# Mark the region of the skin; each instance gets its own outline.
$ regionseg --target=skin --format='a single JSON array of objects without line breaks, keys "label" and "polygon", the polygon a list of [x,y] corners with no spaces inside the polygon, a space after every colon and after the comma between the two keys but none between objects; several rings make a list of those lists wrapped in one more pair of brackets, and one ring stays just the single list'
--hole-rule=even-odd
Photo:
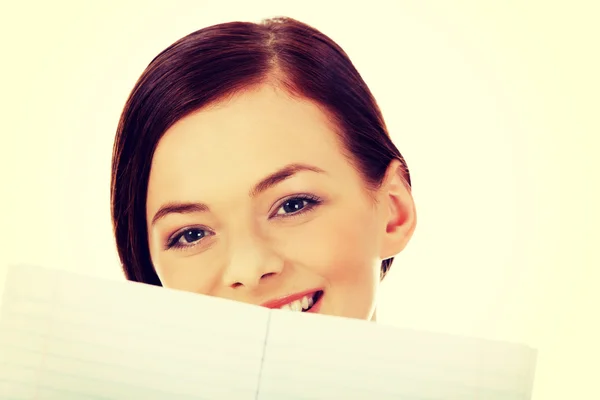
[{"label": "skin", "polygon": [[[399,162],[391,163],[381,188],[370,193],[358,172],[342,153],[342,144],[325,114],[312,102],[292,97],[278,88],[265,84],[185,117],[170,128],[160,141],[152,161],[147,200],[148,239],[152,261],[164,286],[258,305],[279,297],[311,289],[324,290],[320,314],[374,320],[382,259],[394,256],[404,248],[414,229],[415,216],[412,198],[400,175]],[[257,189],[256,185],[270,175],[291,164],[296,165],[288,174]],[[167,210],[153,222],[161,207],[186,204]],[[169,248],[176,241],[179,246]],[[307,199],[297,197],[308,194]]]}]

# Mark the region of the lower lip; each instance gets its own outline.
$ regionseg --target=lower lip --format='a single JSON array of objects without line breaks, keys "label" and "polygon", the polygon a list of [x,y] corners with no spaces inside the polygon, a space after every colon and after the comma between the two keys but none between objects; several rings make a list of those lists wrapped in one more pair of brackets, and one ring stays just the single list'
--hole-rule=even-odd
[{"label": "lower lip", "polygon": [[322,304],[323,296],[324,298],[324,293],[322,293],[317,301],[309,310],[305,311],[307,313],[318,313],[320,310]]}]

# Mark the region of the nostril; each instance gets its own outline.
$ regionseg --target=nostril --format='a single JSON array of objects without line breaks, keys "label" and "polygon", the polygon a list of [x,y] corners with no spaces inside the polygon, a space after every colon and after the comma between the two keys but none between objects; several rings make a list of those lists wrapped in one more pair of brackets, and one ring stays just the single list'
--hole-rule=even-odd
[{"label": "nostril", "polygon": [[259,284],[264,281],[268,278],[274,275],[277,275],[277,272],[270,272],[261,275],[259,279],[257,274],[252,277],[248,277],[248,279],[244,279],[240,281],[234,282],[230,284],[230,287],[234,289],[242,287],[254,287],[254,286]]}]

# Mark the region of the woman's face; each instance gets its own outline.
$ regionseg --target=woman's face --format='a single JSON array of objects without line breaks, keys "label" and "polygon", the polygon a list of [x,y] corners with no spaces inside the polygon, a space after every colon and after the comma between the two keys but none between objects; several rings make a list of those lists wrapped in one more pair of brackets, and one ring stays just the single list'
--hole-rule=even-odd
[{"label": "woman's face", "polygon": [[374,201],[360,176],[343,154],[341,143],[324,113],[311,102],[295,99],[271,86],[263,86],[185,117],[167,131],[159,143],[152,161],[147,201],[147,221],[149,246],[153,263],[163,286],[275,308],[284,306],[297,310],[313,305],[311,312],[370,320],[374,313],[382,259],[394,255],[387,253],[385,235],[389,231],[390,205],[385,201]]}]

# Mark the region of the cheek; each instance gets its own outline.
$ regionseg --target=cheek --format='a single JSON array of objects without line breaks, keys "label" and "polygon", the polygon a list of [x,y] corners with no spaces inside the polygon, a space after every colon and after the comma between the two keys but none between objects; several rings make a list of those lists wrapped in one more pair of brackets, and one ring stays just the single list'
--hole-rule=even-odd
[{"label": "cheek", "polygon": [[332,285],[369,285],[372,281],[372,276],[378,276],[377,264],[378,246],[378,238],[373,215],[369,212],[362,212],[361,214],[341,212],[331,212],[311,222],[310,227],[301,235],[296,236],[293,241],[293,252],[298,256],[295,257],[296,263],[327,280]]},{"label": "cheek", "polygon": [[162,251],[152,255],[152,261],[163,286],[169,288],[196,293],[205,294],[211,294],[220,282],[220,275],[218,270],[208,267],[213,264],[206,256],[192,255],[186,257],[168,251],[163,253]]},{"label": "cheek", "polygon": [[354,215],[350,218],[329,218],[320,222],[314,228],[314,234],[310,236],[310,240],[303,243],[302,250],[298,246],[298,251],[303,251],[302,256],[298,258],[298,263],[309,272],[327,281],[327,298],[322,310],[326,314],[362,319],[370,319],[375,308],[380,272],[380,261],[378,257],[378,233],[372,215]]}]

